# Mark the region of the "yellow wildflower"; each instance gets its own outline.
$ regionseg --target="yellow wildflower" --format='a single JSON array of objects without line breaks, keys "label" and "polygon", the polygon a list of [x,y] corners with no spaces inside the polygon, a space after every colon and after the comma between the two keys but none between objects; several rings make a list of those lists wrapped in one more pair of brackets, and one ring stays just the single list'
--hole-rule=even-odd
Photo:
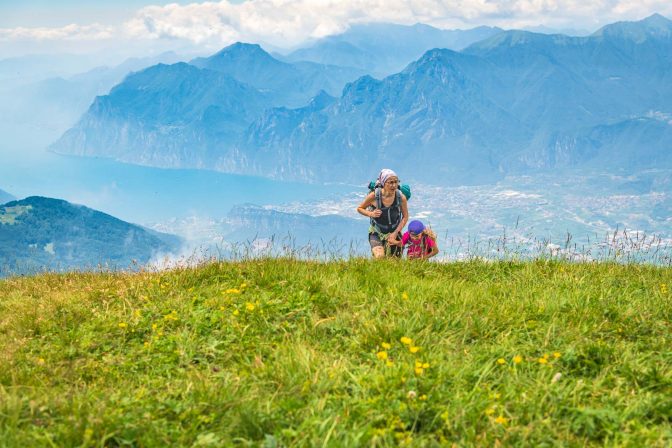
[{"label": "yellow wildflower", "polygon": [[538,362],[541,364],[546,364],[548,363],[548,359],[544,357],[542,357],[538,359]]},{"label": "yellow wildflower", "polygon": [[415,370],[415,374],[418,375],[418,376],[423,374],[424,370],[422,367],[417,367],[413,370]]},{"label": "yellow wildflower", "polygon": [[235,316],[238,316],[239,315],[239,311],[236,309],[231,313]]},{"label": "yellow wildflower", "polygon": [[501,358],[497,359],[497,364],[502,365],[506,364],[506,363],[505,359]]},{"label": "yellow wildflower", "polygon": [[418,353],[416,352],[420,351],[420,347],[416,346],[410,346],[409,349],[410,352],[413,353]]},{"label": "yellow wildflower", "polygon": [[415,363],[415,368],[422,368],[422,362],[416,360]]},{"label": "yellow wildflower", "polygon": [[240,288],[241,290],[246,288],[247,287],[247,283],[242,283],[240,286]]},{"label": "yellow wildflower", "polygon": [[422,368],[424,369],[428,369],[430,366],[430,364],[425,362],[425,363],[422,364]]},{"label": "yellow wildflower", "polygon": [[405,336],[400,338],[400,342],[405,345],[411,345],[412,343],[412,339],[408,337]]},{"label": "yellow wildflower", "polygon": [[123,322],[119,322],[121,323],[118,323],[118,327],[121,329],[123,329],[127,328],[127,323]]},{"label": "yellow wildflower", "polygon": [[40,364],[45,364],[45,359],[40,357],[37,358],[37,363]]},{"label": "yellow wildflower", "polygon": [[429,397],[425,394],[422,395],[418,398],[423,401],[426,401],[428,398]]},{"label": "yellow wildflower", "polygon": [[404,291],[402,294],[402,299],[404,300],[408,300],[409,298],[409,297],[408,293]]},{"label": "yellow wildflower", "polygon": [[387,367],[391,367],[395,364],[392,361],[388,360],[386,361],[386,365]]},{"label": "yellow wildflower", "polygon": [[388,355],[386,351],[381,351],[376,354],[377,358],[381,360],[386,360],[388,359]]},{"label": "yellow wildflower", "polygon": [[241,291],[238,289],[235,288],[231,288],[224,291],[225,294],[239,294]]},{"label": "yellow wildflower", "polygon": [[489,416],[494,414],[495,410],[494,408],[489,408],[487,409],[486,409],[484,413]]},{"label": "yellow wildflower", "polygon": [[155,331],[158,327],[159,326],[155,323],[154,322],[151,326],[152,331]]},{"label": "yellow wildflower", "polygon": [[553,355],[553,357],[557,359],[561,357],[561,353],[558,352],[554,352]]},{"label": "yellow wildflower", "polygon": [[391,344],[385,342],[384,341],[381,345],[383,349],[389,350],[391,348]]},{"label": "yellow wildflower", "polygon": [[513,362],[516,364],[518,364],[522,362],[523,360],[522,356],[518,355],[517,355],[513,357]]},{"label": "yellow wildflower", "polygon": [[507,423],[508,419],[500,415],[495,420],[496,423],[501,424],[503,425]]},{"label": "yellow wildflower", "polygon": [[253,311],[255,309],[255,305],[251,303],[248,302],[247,301],[246,306],[247,311]]}]

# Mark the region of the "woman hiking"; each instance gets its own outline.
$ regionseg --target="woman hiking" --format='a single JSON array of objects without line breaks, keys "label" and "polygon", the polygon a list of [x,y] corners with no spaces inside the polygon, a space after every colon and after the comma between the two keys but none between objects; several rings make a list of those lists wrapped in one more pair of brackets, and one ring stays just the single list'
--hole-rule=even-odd
[{"label": "woman hiking", "polygon": [[370,218],[371,222],[369,229],[369,241],[374,258],[378,259],[387,256],[401,257],[403,247],[401,241],[400,234],[408,219],[407,199],[399,189],[399,180],[397,174],[389,169],[382,169],[378,177],[375,189],[367,195],[357,209],[359,213]]}]

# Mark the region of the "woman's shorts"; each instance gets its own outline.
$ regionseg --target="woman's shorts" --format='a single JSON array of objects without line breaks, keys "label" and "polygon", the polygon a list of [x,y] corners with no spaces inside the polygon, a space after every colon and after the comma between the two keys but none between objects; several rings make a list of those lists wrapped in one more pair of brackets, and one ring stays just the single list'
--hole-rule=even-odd
[{"label": "woman's shorts", "polygon": [[[389,245],[388,240],[382,241],[377,233],[369,233],[369,242],[372,249],[376,247],[382,247],[385,249],[386,255],[389,255],[397,257],[401,257],[403,249],[401,245]],[[397,235],[397,241],[402,241],[398,233]]]}]

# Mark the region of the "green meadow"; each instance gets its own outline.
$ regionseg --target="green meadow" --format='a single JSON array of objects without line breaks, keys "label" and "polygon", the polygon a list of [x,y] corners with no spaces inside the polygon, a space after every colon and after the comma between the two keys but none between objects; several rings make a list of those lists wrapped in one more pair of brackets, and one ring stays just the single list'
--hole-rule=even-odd
[{"label": "green meadow", "polygon": [[363,260],[313,262],[290,259],[263,259],[209,264],[160,272],[47,274],[0,280],[0,447],[70,447],[261,446],[265,447],[601,446],[663,447],[672,445],[672,268],[606,263],[567,263],[558,261],[429,263]]}]

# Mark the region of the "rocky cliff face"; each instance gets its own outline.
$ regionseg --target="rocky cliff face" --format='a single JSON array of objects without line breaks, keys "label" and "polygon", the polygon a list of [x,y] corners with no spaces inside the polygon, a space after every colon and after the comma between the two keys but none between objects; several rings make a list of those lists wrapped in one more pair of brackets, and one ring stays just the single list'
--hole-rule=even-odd
[{"label": "rocky cliff face", "polygon": [[209,70],[201,70],[184,62],[172,65],[158,65],[130,76],[105,96],[98,97],[80,121],[51,147],[55,151],[70,154],[109,157],[128,162],[167,167],[210,168],[217,160],[229,158],[232,145],[255,117],[272,104],[271,98],[253,87],[239,82],[225,74]]}]

